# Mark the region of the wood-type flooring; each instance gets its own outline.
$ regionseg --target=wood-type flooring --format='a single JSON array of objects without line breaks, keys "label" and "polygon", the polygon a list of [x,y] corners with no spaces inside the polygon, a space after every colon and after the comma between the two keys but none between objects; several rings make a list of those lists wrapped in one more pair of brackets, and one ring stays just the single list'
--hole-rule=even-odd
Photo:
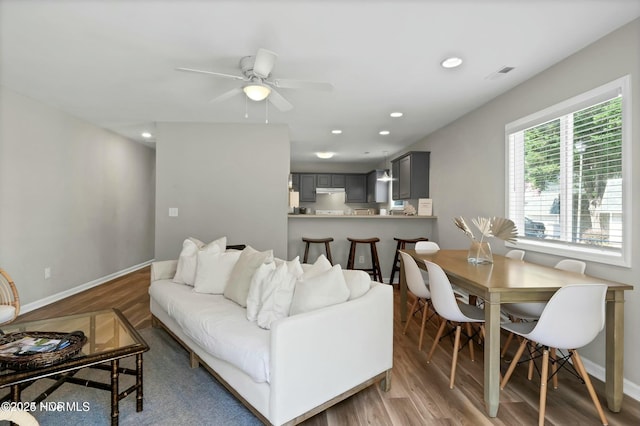
[{"label": "wood-type flooring", "polygon": [[[403,325],[399,319],[399,292],[395,290],[394,363],[391,389],[387,394],[374,385],[304,422],[305,426],[375,425],[536,425],[538,416],[539,380],[537,375],[531,382],[526,377],[526,365],[519,366],[500,397],[500,406],[497,418],[488,418],[485,413],[483,397],[483,356],[481,348],[476,348],[476,362],[471,362],[467,348],[459,353],[455,389],[448,389],[452,342],[448,337],[443,339],[431,362],[427,365],[426,358],[436,332],[436,326],[432,321],[427,324],[422,351],[418,351],[419,317],[413,318],[406,335],[402,334]],[[18,321],[34,320],[110,308],[119,308],[137,329],[151,327],[148,289],[151,269],[147,267],[52,304],[20,316]],[[546,425],[596,425],[600,423],[585,386],[576,378],[561,370],[559,389],[548,388]],[[640,402],[625,396],[621,413],[613,413],[607,410],[604,395],[604,385],[599,379],[591,378],[611,425],[640,425]],[[508,366],[503,362],[503,374]],[[512,344],[513,352],[517,344]]]}]

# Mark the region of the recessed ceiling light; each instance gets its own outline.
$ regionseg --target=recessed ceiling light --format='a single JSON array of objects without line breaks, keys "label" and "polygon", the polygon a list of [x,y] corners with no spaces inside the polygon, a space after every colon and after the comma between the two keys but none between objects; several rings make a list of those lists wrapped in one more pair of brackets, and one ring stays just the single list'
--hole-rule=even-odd
[{"label": "recessed ceiling light", "polygon": [[381,135],[389,135],[390,133],[390,131],[386,130],[382,130],[378,133]]},{"label": "recessed ceiling light", "polygon": [[442,61],[441,64],[442,67],[450,69],[451,68],[455,68],[461,65],[463,61],[461,58],[457,57],[449,57]]},{"label": "recessed ceiling light", "polygon": [[342,132],[343,131],[339,129],[335,129],[330,132],[333,134],[341,134]]},{"label": "recessed ceiling light", "polygon": [[145,132],[141,133],[141,136],[146,139],[148,139],[152,137],[152,134],[148,132]]},{"label": "recessed ceiling light", "polygon": [[333,152],[317,152],[316,155],[319,158],[323,159],[327,159],[331,158],[336,154]]},{"label": "recessed ceiling light", "polygon": [[402,117],[403,115],[403,113],[401,112],[394,112],[390,113],[390,116],[395,118]]}]

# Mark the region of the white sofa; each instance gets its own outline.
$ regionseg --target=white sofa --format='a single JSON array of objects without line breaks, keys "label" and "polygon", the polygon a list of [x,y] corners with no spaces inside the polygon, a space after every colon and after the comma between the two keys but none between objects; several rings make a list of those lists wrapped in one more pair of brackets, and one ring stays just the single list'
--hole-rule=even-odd
[{"label": "white sofa", "polygon": [[[150,305],[154,326],[161,326],[189,351],[193,368],[201,364],[264,423],[276,425],[300,423],[334,404],[379,381],[385,391],[389,390],[393,355],[393,303],[392,286],[374,283],[364,295],[353,300],[277,320],[271,326],[271,330],[264,330],[246,319],[246,310],[222,295],[195,293],[192,287],[172,282],[177,266],[177,260],[154,262],[151,269]],[[213,332],[209,326],[198,323],[200,315],[216,321],[223,335],[206,342],[197,337],[204,331]],[[245,367],[244,363],[256,365],[255,349],[259,351],[260,346],[264,346],[263,358],[267,381],[259,381],[260,373]],[[246,345],[246,356],[225,360],[225,348],[234,347],[237,351],[239,345]]]}]

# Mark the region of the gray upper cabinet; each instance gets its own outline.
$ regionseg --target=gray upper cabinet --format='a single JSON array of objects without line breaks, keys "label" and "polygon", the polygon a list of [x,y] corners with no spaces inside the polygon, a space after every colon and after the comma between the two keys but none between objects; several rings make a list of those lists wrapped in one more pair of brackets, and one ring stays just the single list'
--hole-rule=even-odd
[{"label": "gray upper cabinet", "polygon": [[346,174],[345,177],[345,202],[349,203],[350,202],[361,202],[363,203],[367,201],[367,175],[363,174]]},{"label": "gray upper cabinet", "polygon": [[407,153],[402,156],[392,160],[393,178],[394,176],[392,195],[394,199],[399,200],[425,198],[429,198],[429,170],[430,152],[422,151],[413,151]]},{"label": "gray upper cabinet", "polygon": [[300,194],[299,198],[301,202],[316,202],[316,174],[300,174],[299,181],[299,190]]},{"label": "gray upper cabinet", "polygon": [[345,174],[316,174],[316,184],[318,188],[345,188]]},{"label": "gray upper cabinet", "polygon": [[389,188],[389,182],[379,181],[378,179],[384,175],[385,170],[373,170],[367,174],[367,203],[384,203],[388,202]]}]

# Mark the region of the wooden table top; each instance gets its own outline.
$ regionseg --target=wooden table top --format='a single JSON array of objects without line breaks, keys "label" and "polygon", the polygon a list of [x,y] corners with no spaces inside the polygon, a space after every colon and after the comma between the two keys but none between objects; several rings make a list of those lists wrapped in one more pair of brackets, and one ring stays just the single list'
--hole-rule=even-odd
[{"label": "wooden table top", "polygon": [[443,250],[430,254],[420,253],[413,250],[403,250],[415,259],[420,267],[424,269],[425,265],[419,260],[428,260],[437,264],[445,270],[450,279],[458,283],[463,282],[467,286],[477,289],[478,295],[487,292],[492,293],[496,292],[511,293],[549,290],[554,291],[561,287],[571,284],[594,283],[605,283],[613,290],[632,290],[634,286],[631,285],[589,276],[524,261],[512,259],[493,254],[493,264],[487,264],[475,265],[467,262],[467,250]]}]

